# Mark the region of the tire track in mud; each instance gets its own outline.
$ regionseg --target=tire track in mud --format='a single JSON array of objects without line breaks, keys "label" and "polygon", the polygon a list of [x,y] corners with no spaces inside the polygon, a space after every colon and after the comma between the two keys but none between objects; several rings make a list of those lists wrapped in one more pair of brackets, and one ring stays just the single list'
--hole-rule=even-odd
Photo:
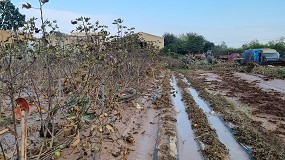
[{"label": "tire track in mud", "polygon": [[230,159],[234,160],[234,159],[238,160],[243,159],[250,159],[250,157],[248,154],[249,150],[246,150],[248,149],[244,147],[244,145],[239,143],[236,139],[233,134],[233,131],[228,123],[227,123],[218,115],[213,111],[208,102],[201,98],[197,90],[192,87],[190,85],[187,79],[185,78],[184,77],[184,82],[191,87],[187,88],[188,91],[192,96],[197,105],[204,111],[207,116],[211,126],[215,129],[220,141],[224,144],[229,151]]},{"label": "tire track in mud", "polygon": [[[155,98],[161,94],[161,88],[159,87],[160,81],[163,79],[159,79],[153,81],[148,90],[152,93],[151,94],[147,93],[142,99],[141,97],[141,102],[138,100],[133,104],[136,105],[138,114],[130,120],[131,122],[135,122],[139,124],[138,126],[138,130],[133,131],[132,133],[136,142],[131,148],[132,150],[128,156],[128,159],[135,159],[133,160],[143,159],[145,160],[152,159],[153,155],[153,152],[155,144],[157,137],[156,133],[158,132],[159,125],[155,125],[160,123],[159,122],[159,111],[154,109],[153,106],[153,102],[157,99]],[[130,133],[129,131],[130,129],[134,130],[137,126],[133,123],[129,128],[125,129],[125,134]]]},{"label": "tire track in mud", "polygon": [[199,108],[191,95],[185,87],[189,87],[180,79],[178,81],[178,86],[183,89],[182,95],[182,99],[186,105],[186,110],[190,119],[193,121],[192,128],[194,130],[196,137],[195,139],[199,141],[200,142],[202,151],[204,158],[208,159],[217,160],[224,160],[229,159],[229,152],[224,144],[220,141],[216,132],[210,125],[207,116],[201,108]]},{"label": "tire track in mud", "polygon": [[154,147],[154,152],[153,159],[156,160],[161,160],[165,159],[169,160],[173,160],[177,159],[177,154],[176,137],[177,139],[175,128],[176,124],[176,120],[174,112],[175,112],[172,106],[170,98],[170,94],[169,92],[171,88],[170,85],[169,81],[170,77],[167,73],[162,83],[162,92],[161,97],[158,98],[154,103],[154,108],[160,111],[159,117],[160,115],[159,124],[158,135],[157,139],[156,144]]},{"label": "tire track in mud", "polygon": [[171,99],[174,107],[177,112],[177,125],[176,123],[177,142],[178,152],[177,159],[193,159],[198,160],[203,158],[200,152],[199,151],[199,147],[198,143],[195,139],[194,131],[193,131],[191,127],[192,123],[191,120],[188,119],[188,115],[185,110],[185,105],[182,101],[181,91],[180,90],[177,85],[177,82],[174,76],[172,76],[171,83],[172,88],[171,93],[172,94]]}]

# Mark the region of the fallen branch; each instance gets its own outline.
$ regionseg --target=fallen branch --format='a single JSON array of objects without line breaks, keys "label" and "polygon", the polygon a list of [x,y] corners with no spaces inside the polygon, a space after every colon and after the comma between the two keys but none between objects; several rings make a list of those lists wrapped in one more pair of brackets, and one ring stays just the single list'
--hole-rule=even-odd
[{"label": "fallen branch", "polygon": [[1,135],[7,132],[8,131],[10,130],[7,128],[5,129],[1,131],[0,130],[0,135]]},{"label": "fallen branch", "polygon": [[6,160],[6,155],[5,155],[3,147],[1,142],[0,141],[0,145],[3,156],[4,160]]}]

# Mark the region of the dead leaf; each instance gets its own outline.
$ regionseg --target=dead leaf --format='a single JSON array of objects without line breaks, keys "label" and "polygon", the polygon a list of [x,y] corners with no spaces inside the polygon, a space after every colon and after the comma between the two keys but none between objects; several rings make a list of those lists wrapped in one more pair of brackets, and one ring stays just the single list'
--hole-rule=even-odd
[{"label": "dead leaf", "polygon": [[77,146],[80,142],[80,135],[78,131],[76,138],[75,136],[74,141],[71,145],[71,147],[75,147],[73,148],[77,147]]},{"label": "dead leaf", "polygon": [[117,151],[113,151],[112,154],[114,157],[117,157],[121,155],[121,153],[119,151],[115,152]]},{"label": "dead leaf", "polygon": [[96,152],[94,153],[99,153],[100,152],[100,148],[96,146],[94,150]]},{"label": "dead leaf", "polygon": [[38,107],[37,105],[36,108],[35,112],[37,112],[41,111],[42,114],[43,112],[43,114],[47,112],[45,109],[40,109],[39,105]]},{"label": "dead leaf", "polygon": [[101,125],[99,128],[99,132],[103,132],[103,127]]},{"label": "dead leaf", "polygon": [[0,130],[0,135],[1,135],[7,132],[8,131],[10,130],[7,128],[5,129],[1,131]]},{"label": "dead leaf", "polygon": [[41,109],[41,113],[46,113],[47,111],[45,109]]},{"label": "dead leaf", "polygon": [[106,125],[106,127],[110,133],[111,133],[115,132],[114,128],[110,125],[108,125],[110,124]]},{"label": "dead leaf", "polygon": [[134,144],[135,142],[134,137],[131,135],[127,135],[129,136],[125,137],[125,141],[129,143]]},{"label": "dead leaf", "polygon": [[92,131],[98,127],[96,124],[95,124],[91,125],[90,131],[91,130]]},{"label": "dead leaf", "polygon": [[63,132],[65,137],[69,136],[73,133],[72,132],[73,127],[71,126],[67,127],[65,127],[63,128]]},{"label": "dead leaf", "polygon": [[142,109],[143,107],[138,103],[136,103],[135,106],[137,109]]},{"label": "dead leaf", "polygon": [[12,154],[7,154],[3,153],[5,154],[1,153],[0,154],[0,158],[1,160],[4,159],[4,154],[6,159],[11,159],[12,158]]}]

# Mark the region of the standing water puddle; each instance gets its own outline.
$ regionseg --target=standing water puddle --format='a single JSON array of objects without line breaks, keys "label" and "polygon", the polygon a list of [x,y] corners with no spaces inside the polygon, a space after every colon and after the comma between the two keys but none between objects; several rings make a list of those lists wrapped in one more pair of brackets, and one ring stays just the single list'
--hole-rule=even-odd
[{"label": "standing water puddle", "polygon": [[192,123],[188,118],[188,116],[185,110],[185,106],[182,100],[181,92],[177,85],[177,83],[175,77],[173,77],[171,83],[171,84],[173,88],[171,92],[174,94],[171,97],[175,109],[180,112],[177,115],[177,127],[178,143],[177,141],[178,149],[178,159],[184,160],[185,159],[201,160],[203,158],[202,157],[199,151],[197,142],[194,139],[194,133],[191,127],[191,123]]},{"label": "standing water puddle", "polygon": [[231,160],[245,160],[250,159],[250,158],[246,151],[236,140],[230,131],[222,120],[217,116],[215,114],[211,109],[206,101],[201,98],[196,90],[190,87],[191,88],[187,88],[194,99],[197,105],[202,109],[203,109],[207,116],[210,124],[216,131],[218,136],[220,140],[226,147],[229,151],[230,157]]}]

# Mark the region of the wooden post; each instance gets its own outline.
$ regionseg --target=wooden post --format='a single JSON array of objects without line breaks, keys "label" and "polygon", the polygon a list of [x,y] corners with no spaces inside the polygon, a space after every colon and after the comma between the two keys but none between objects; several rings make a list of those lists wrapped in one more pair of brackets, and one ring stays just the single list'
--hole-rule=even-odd
[{"label": "wooden post", "polygon": [[58,81],[58,97],[61,98],[62,96],[62,82],[60,78]]},{"label": "wooden post", "polygon": [[104,113],[104,80],[102,80],[102,113]]},{"label": "wooden post", "polygon": [[21,113],[21,130],[22,128],[21,133],[21,153],[20,160],[27,160],[27,153],[26,155],[27,149],[27,112],[24,110],[22,110]]}]

